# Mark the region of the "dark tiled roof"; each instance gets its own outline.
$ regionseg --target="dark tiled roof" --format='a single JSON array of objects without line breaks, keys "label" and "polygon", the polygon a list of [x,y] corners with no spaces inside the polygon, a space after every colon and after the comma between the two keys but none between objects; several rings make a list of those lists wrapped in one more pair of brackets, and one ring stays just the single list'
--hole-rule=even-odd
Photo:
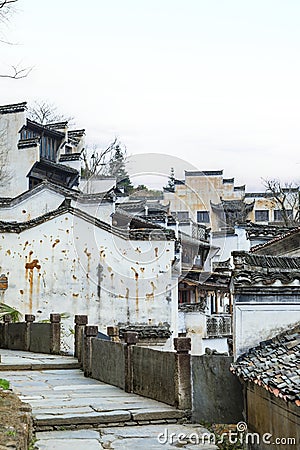
[{"label": "dark tiled roof", "polygon": [[126,325],[119,322],[119,334],[121,338],[124,338],[124,333],[129,331],[132,332],[137,332],[139,340],[148,339],[168,339],[172,334],[169,328],[169,324],[158,325],[156,326],[154,325],[150,326],[145,324],[137,325]]},{"label": "dark tiled roof", "polygon": [[76,136],[80,137],[84,136],[85,132],[85,129],[81,129],[79,130],[70,130],[68,131],[68,135],[71,135],[72,137]]},{"label": "dark tiled roof", "polygon": [[212,209],[215,210],[221,210],[233,212],[246,211],[244,212],[248,213],[253,210],[254,204],[254,202],[250,203],[246,203],[242,200],[222,200],[222,202],[218,204],[213,204],[215,203],[211,202]]},{"label": "dark tiled roof", "polygon": [[68,123],[68,121],[60,121],[62,122],[57,122],[53,123],[45,124],[45,127],[52,129],[62,129],[66,127],[67,127]]},{"label": "dark tiled roof", "polygon": [[42,166],[48,167],[51,169],[60,170],[58,171],[66,172],[74,174],[78,174],[78,170],[75,169],[65,165],[54,162],[44,158],[40,158],[40,160],[37,164],[44,165]]},{"label": "dark tiled roof", "polygon": [[245,197],[248,198],[272,198],[275,196],[271,193],[267,192],[247,192],[249,193],[245,193]]},{"label": "dark tiled roof", "polygon": [[21,103],[6,105],[4,105],[0,106],[0,114],[7,114],[11,113],[24,112],[26,109],[27,102],[23,102]]},{"label": "dark tiled roof", "polygon": [[242,251],[235,251],[232,252],[234,267],[232,275],[234,284],[237,286],[246,285],[254,285],[259,283],[269,287],[277,281],[279,281],[283,284],[289,284],[296,280],[300,280],[300,257],[278,257],[252,254]]},{"label": "dark tiled roof", "polygon": [[60,139],[63,139],[65,135],[64,133],[53,128],[50,128],[45,125],[43,125],[30,119],[27,119],[27,128],[33,130],[34,130],[40,134],[40,135],[43,133],[47,135],[50,135]]},{"label": "dark tiled roof", "polygon": [[34,137],[36,138],[25,139],[19,140],[18,145],[18,149],[26,148],[37,147],[38,143],[39,145],[40,137]]},{"label": "dark tiled roof", "polygon": [[278,242],[282,241],[290,236],[291,236],[295,234],[300,233],[300,227],[296,227],[298,228],[294,228],[291,230],[284,232],[265,243],[261,244],[258,245],[251,248],[251,252],[255,253],[257,251],[264,248],[272,245]]},{"label": "dark tiled roof", "polygon": [[234,191],[241,191],[239,190],[245,191],[245,187],[246,189],[245,185],[239,185],[241,186],[236,186],[234,187]]},{"label": "dark tiled roof", "polygon": [[[247,236],[251,238],[252,237],[267,237],[272,236],[275,240],[275,237],[279,239],[286,233],[290,233],[291,231],[295,229],[295,227],[288,227],[279,225],[271,224],[265,225],[249,222],[246,228]],[[258,247],[259,248],[264,245],[266,244],[266,243],[258,245],[252,248],[251,251]],[[273,242],[273,238],[272,241],[267,241],[269,242]]]},{"label": "dark tiled roof", "polygon": [[247,252],[241,251],[233,251],[232,253],[235,263],[235,267],[238,268],[241,263],[244,266],[258,267],[262,268],[271,269],[296,270],[300,269],[300,257],[288,257],[260,255],[251,254]]},{"label": "dark tiled roof", "polygon": [[223,170],[213,170],[211,171],[185,171],[185,175],[188,176],[219,176],[223,175]]},{"label": "dark tiled roof", "polygon": [[269,340],[261,342],[258,346],[251,349],[245,354],[241,355],[231,367],[231,371],[244,380],[252,382],[263,387],[277,397],[279,397],[286,401],[295,402],[297,406],[300,406],[300,323],[292,329],[280,334]]},{"label": "dark tiled roof", "polygon": [[72,153],[70,154],[64,154],[60,155],[59,162],[72,161],[76,161],[80,160],[81,154],[82,153]]},{"label": "dark tiled roof", "polygon": [[158,228],[155,229],[145,228],[129,230],[123,230],[112,226],[96,218],[81,210],[70,206],[70,201],[66,200],[57,209],[31,220],[24,222],[10,222],[0,221],[0,233],[20,233],[28,229],[30,229],[68,213],[74,216],[82,219],[98,228],[105,230],[126,240],[163,240],[168,241],[174,239],[174,233],[170,230],[166,230],[163,235]]},{"label": "dark tiled roof", "polygon": [[105,201],[112,201],[112,194],[110,191],[103,193],[89,194],[83,193],[77,190],[53,183],[48,180],[44,180],[33,188],[25,192],[14,198],[0,198],[0,207],[11,207],[15,205],[20,203],[28,198],[45,189],[48,189],[54,192],[60,193],[62,195],[76,200],[80,203],[99,203]]}]

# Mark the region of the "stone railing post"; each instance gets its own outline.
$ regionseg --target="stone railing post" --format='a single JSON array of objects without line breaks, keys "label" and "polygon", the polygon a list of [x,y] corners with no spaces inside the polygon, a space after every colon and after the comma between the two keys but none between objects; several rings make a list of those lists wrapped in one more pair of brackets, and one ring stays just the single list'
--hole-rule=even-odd
[{"label": "stone railing post", "polygon": [[132,348],[138,341],[138,334],[135,332],[129,332],[129,331],[124,333],[124,338],[125,344],[126,344],[124,348],[125,354],[125,392],[131,393],[133,390],[133,367],[132,354],[133,348]]},{"label": "stone railing post", "polygon": [[192,404],[191,379],[191,358],[190,354],[191,346],[191,339],[184,337],[180,337],[178,338],[174,338],[174,347],[176,351],[175,358],[175,385],[176,405],[178,409],[191,410]]},{"label": "stone railing post", "polygon": [[35,316],[31,314],[25,314],[25,324],[26,322],[25,334],[24,338],[25,346],[26,351],[29,351],[30,347],[31,337],[31,325],[35,320]]},{"label": "stone railing post", "polygon": [[88,316],[86,315],[75,315],[74,321],[75,323],[75,334],[74,351],[74,355],[78,360],[81,364],[82,362],[82,349],[83,343],[84,329],[87,324],[88,324]]},{"label": "stone railing post", "polygon": [[3,316],[4,326],[3,335],[4,333],[4,342],[3,344],[6,349],[8,348],[8,339],[9,327],[9,323],[11,323],[11,315],[7,314]]},{"label": "stone railing post", "polygon": [[56,313],[52,313],[54,314],[50,314],[50,324],[51,328],[50,335],[50,353],[53,354],[60,354],[60,350],[61,342],[60,343],[61,337],[61,315]]},{"label": "stone railing post", "polygon": [[96,326],[87,325],[86,327],[85,325],[84,342],[82,359],[83,361],[83,367],[84,375],[87,377],[91,376],[92,370],[92,338],[96,337],[98,333],[98,327]]},{"label": "stone railing post", "polygon": [[115,326],[111,326],[107,327],[107,335],[110,337],[111,341],[116,342],[120,342],[119,333],[119,327]]}]

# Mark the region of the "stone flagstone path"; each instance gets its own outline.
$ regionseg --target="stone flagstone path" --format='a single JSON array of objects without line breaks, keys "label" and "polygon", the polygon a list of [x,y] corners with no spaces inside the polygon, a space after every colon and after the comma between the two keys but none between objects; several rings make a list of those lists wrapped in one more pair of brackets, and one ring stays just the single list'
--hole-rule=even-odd
[{"label": "stone flagstone path", "polygon": [[114,450],[164,449],[169,450],[178,448],[210,450],[217,449],[215,445],[207,444],[199,444],[179,442],[177,438],[180,433],[191,436],[194,443],[197,435],[201,443],[201,436],[208,431],[199,426],[180,422],[184,422],[184,412],[159,402],[133,394],[128,394],[116,387],[89,378],[85,378],[82,371],[78,368],[77,360],[71,357],[38,354],[16,351],[0,350],[1,359],[0,370],[5,370],[3,377],[9,380],[13,389],[23,401],[31,404],[37,441],[36,448],[42,450],[93,450],[109,449]]}]

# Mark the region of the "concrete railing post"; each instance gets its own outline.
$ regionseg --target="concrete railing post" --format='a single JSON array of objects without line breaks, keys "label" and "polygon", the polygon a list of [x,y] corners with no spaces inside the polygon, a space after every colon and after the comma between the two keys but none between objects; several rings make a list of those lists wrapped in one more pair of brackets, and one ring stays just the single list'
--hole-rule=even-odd
[{"label": "concrete railing post", "polygon": [[133,348],[132,348],[138,341],[138,334],[135,332],[129,332],[129,331],[124,333],[125,347],[124,346],[125,356],[125,392],[131,393],[133,390],[133,365],[132,356]]},{"label": "concrete railing post", "polygon": [[3,330],[4,337],[4,342],[3,344],[4,348],[8,348],[8,339],[9,327],[9,323],[11,323],[11,315],[7,314],[3,316],[4,326],[4,332]]},{"label": "concrete railing post", "polygon": [[184,337],[180,337],[178,338],[174,338],[174,347],[176,351],[175,358],[175,385],[176,405],[178,409],[191,410],[192,404],[191,379],[191,358],[190,354],[191,346],[191,339]]},{"label": "concrete railing post", "polygon": [[83,367],[84,375],[87,377],[91,376],[92,370],[92,338],[96,337],[98,333],[98,327],[96,326],[92,326],[88,325],[86,326],[85,327],[84,342],[83,351]]},{"label": "concrete railing post", "polygon": [[28,351],[29,351],[30,347],[31,337],[31,325],[35,320],[35,316],[31,314],[25,314],[25,321],[26,325],[25,332],[24,340],[25,344],[25,350]]},{"label": "concrete railing post", "polygon": [[75,334],[74,351],[74,355],[78,360],[81,364],[82,362],[82,349],[83,343],[84,329],[85,327],[88,323],[88,316],[86,315],[75,315],[74,321],[75,325]]},{"label": "concrete railing post", "polygon": [[107,327],[107,335],[110,337],[111,341],[116,342],[120,342],[119,333],[119,327],[115,326],[111,326]]},{"label": "concrete railing post", "polygon": [[61,315],[56,313],[52,313],[54,314],[50,314],[50,323],[51,329],[50,336],[50,353],[53,354],[60,354],[60,350],[61,342],[60,343],[61,337]]}]

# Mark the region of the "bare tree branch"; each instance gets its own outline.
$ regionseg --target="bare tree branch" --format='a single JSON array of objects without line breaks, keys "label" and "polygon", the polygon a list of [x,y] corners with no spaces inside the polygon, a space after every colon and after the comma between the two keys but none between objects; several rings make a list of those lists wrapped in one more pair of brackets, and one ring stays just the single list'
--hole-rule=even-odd
[{"label": "bare tree branch", "polygon": [[11,65],[13,66],[11,66],[13,74],[0,74],[0,78],[4,78],[19,79],[26,78],[28,75],[33,69],[33,67],[24,68],[20,68],[20,69],[16,66]]},{"label": "bare tree branch", "polygon": [[87,148],[83,151],[81,156],[83,161],[83,167],[82,171],[85,178],[90,178],[91,176],[108,175],[109,169],[109,165],[112,159],[115,148],[118,142],[117,137],[103,150],[97,150],[97,146],[94,145],[92,149]]},{"label": "bare tree branch", "polygon": [[0,9],[4,8],[7,4],[15,3],[19,0],[3,0],[5,1],[1,1],[0,4]]},{"label": "bare tree branch", "polygon": [[299,222],[300,218],[299,203],[299,183],[291,182],[282,183],[276,179],[271,179],[267,180],[263,179],[263,183],[266,189],[266,192],[272,195],[275,202],[275,206],[278,206],[279,212],[280,210],[282,220],[286,226],[290,226],[294,225]]},{"label": "bare tree branch", "polygon": [[[0,0],[0,23],[4,24],[4,25],[8,23],[10,19],[11,14],[15,12],[14,4],[18,2],[18,0]],[[31,67],[20,68],[12,65],[12,73],[8,73],[0,74],[0,78],[21,79],[27,77],[33,68]],[[14,43],[10,42],[4,37],[2,32],[1,40],[0,38],[0,43],[8,45],[15,45]]]},{"label": "bare tree branch", "polygon": [[37,99],[33,103],[33,104],[28,107],[28,118],[34,121],[44,125],[46,124],[64,121],[70,122],[74,120],[74,117],[64,115],[58,112],[57,106],[50,102],[46,100]]}]

